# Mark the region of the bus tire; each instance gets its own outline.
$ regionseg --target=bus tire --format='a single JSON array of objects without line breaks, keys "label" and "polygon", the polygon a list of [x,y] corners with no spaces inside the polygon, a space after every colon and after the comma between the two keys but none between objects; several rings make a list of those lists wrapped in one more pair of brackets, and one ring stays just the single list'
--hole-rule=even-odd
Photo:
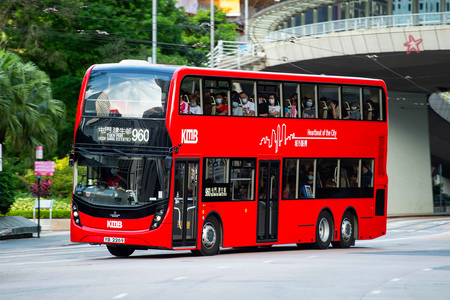
[{"label": "bus tire", "polygon": [[345,212],[342,218],[340,229],[340,240],[336,242],[333,242],[333,247],[340,248],[348,248],[353,245],[355,244],[354,229],[355,231],[354,221],[352,213],[348,212]]},{"label": "bus tire", "polygon": [[217,254],[219,251],[221,235],[219,221],[214,217],[209,217],[204,223],[202,228],[201,239],[201,251],[200,249],[201,254],[205,256],[209,256]]},{"label": "bus tire", "polygon": [[107,248],[110,253],[115,256],[120,257],[127,257],[134,253],[135,249],[131,248],[119,247],[108,245],[107,244]]},{"label": "bus tire", "polygon": [[316,239],[315,244],[317,248],[322,249],[327,249],[330,245],[333,233],[332,224],[332,219],[330,214],[326,211],[322,211],[319,215],[316,226]]}]

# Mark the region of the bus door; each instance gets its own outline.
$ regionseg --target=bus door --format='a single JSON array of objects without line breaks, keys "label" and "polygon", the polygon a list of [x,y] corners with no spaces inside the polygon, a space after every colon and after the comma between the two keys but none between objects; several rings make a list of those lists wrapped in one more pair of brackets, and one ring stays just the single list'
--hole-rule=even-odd
[{"label": "bus door", "polygon": [[259,163],[258,197],[257,231],[257,242],[268,242],[277,241],[278,221],[279,190],[279,178],[280,164],[279,160],[260,160]]},{"label": "bus door", "polygon": [[176,159],[175,164],[174,196],[173,203],[172,248],[191,248],[196,245],[197,219],[199,186],[198,188],[199,164],[199,160]]}]

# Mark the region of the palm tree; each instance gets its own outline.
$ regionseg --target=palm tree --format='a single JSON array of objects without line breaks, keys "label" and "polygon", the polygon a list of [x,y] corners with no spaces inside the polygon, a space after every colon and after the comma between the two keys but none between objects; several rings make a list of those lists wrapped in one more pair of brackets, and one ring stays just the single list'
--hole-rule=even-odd
[{"label": "palm tree", "polygon": [[57,132],[55,128],[65,117],[65,107],[62,101],[53,99],[50,79],[46,73],[42,71],[32,62],[24,63],[18,55],[5,50],[0,49],[0,143],[7,141],[8,146],[16,152],[29,156],[33,156],[34,150],[36,145],[43,145],[47,150],[51,151],[57,144]]}]

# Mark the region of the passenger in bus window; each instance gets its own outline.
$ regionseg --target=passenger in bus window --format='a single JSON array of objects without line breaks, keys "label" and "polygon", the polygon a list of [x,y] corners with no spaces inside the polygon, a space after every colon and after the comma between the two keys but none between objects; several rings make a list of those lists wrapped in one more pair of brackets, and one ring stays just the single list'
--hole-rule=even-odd
[{"label": "passenger in bus window", "polygon": [[247,190],[244,184],[243,183],[240,187],[239,191],[240,195],[240,199],[243,200],[247,200]]},{"label": "passenger in bus window", "polygon": [[240,104],[240,101],[238,96],[234,96],[232,99],[232,115],[235,116],[243,116],[242,106],[241,108]]},{"label": "passenger in bus window", "polygon": [[310,98],[308,98],[305,104],[305,107],[303,111],[303,118],[315,118],[315,109],[313,107],[313,100]]},{"label": "passenger in bus window", "polygon": [[199,96],[195,94],[191,95],[190,96],[190,103],[189,114],[201,114],[201,109],[199,105],[198,104],[199,100]]},{"label": "passenger in bus window", "polygon": [[268,98],[269,98],[269,115],[272,117],[279,117],[280,115],[280,107],[277,102],[276,98],[274,94],[270,94]]},{"label": "passenger in bus window", "polygon": [[372,173],[369,169],[366,164],[363,164],[362,167],[361,182],[361,186],[364,187],[369,187],[371,186],[372,178]]},{"label": "passenger in bus window", "polygon": [[268,116],[269,108],[267,103],[264,98],[262,94],[260,94],[258,98],[258,116],[262,117],[266,117]]},{"label": "passenger in bus window", "polygon": [[327,188],[334,188],[338,185],[336,185],[335,179],[330,177],[330,178],[327,179],[325,186]]},{"label": "passenger in bus window", "polygon": [[266,191],[264,187],[261,187],[259,191],[259,199],[263,200],[267,198]]},{"label": "passenger in bus window", "polygon": [[291,109],[290,100],[286,100],[284,103],[284,117],[287,118],[291,116]]},{"label": "passenger in bus window", "polygon": [[307,174],[307,176],[301,183],[301,185],[308,185],[313,186],[314,180],[314,172],[311,170],[309,170]]},{"label": "passenger in bus window", "polygon": [[361,114],[359,108],[359,103],[355,101],[356,102],[352,102],[350,108],[351,109],[350,114],[350,119],[355,120],[361,120]]},{"label": "passenger in bus window", "polygon": [[243,105],[243,115],[246,116],[254,116],[255,112],[255,110],[254,103],[250,102],[248,96],[245,92],[241,92],[240,95],[239,95]]},{"label": "passenger in bus window", "polygon": [[180,94],[180,114],[188,114],[189,112],[189,106],[187,102],[185,101],[184,100],[184,95],[182,94]]},{"label": "passenger in bus window", "polygon": [[[332,100],[329,105],[330,113],[329,113],[327,118],[330,119],[339,119],[339,110],[338,101],[336,100]],[[350,119],[346,110],[343,110],[342,113],[342,119]]]},{"label": "passenger in bus window", "polygon": [[298,108],[297,103],[297,98],[295,93],[291,98],[291,102],[290,117],[295,118],[297,117],[297,112]]},{"label": "passenger in bus window", "polygon": [[215,96],[216,106],[216,115],[228,115],[228,105],[224,104],[224,94],[222,93],[220,93]]},{"label": "passenger in bus window", "polygon": [[366,104],[371,110],[370,109],[371,114],[371,118],[367,120],[380,120],[379,113],[379,111],[375,104],[372,100],[368,100],[367,99]]},{"label": "passenger in bus window", "polygon": [[356,175],[357,174],[352,173],[349,178],[350,187],[358,187],[358,181]]}]

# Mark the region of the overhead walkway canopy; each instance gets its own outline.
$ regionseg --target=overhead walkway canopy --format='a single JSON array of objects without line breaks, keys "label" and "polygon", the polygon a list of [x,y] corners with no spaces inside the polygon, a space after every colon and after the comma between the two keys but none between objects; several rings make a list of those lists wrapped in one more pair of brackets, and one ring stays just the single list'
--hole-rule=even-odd
[{"label": "overhead walkway canopy", "polygon": [[278,30],[279,28],[286,20],[306,11],[324,6],[346,2],[351,2],[348,0],[285,0],[268,6],[252,16],[252,18],[249,24],[249,35],[251,40],[255,43],[263,43],[266,34]]}]

